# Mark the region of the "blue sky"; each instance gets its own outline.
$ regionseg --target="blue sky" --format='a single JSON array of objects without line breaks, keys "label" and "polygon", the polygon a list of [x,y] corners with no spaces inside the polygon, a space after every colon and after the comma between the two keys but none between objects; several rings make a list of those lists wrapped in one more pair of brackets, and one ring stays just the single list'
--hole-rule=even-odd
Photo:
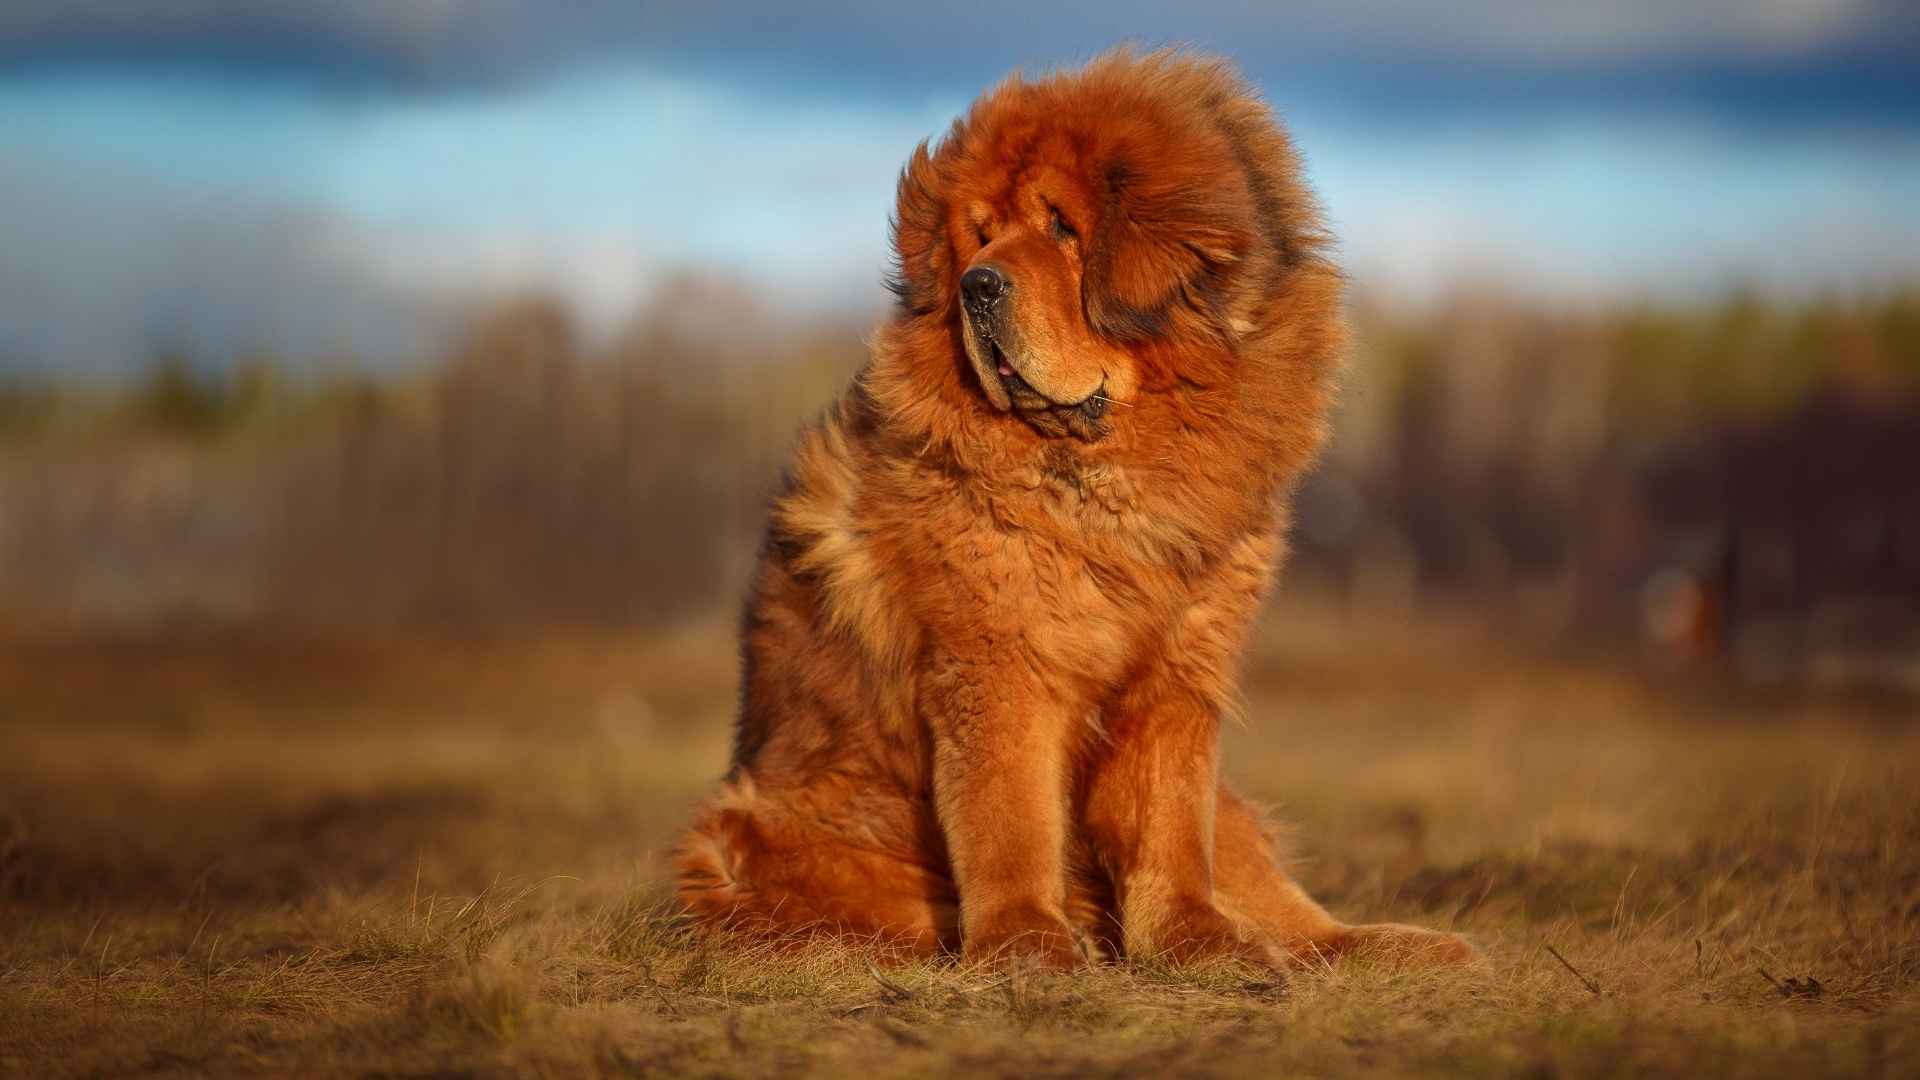
[{"label": "blue sky", "polygon": [[1653,295],[1709,296],[1736,285],[1797,293],[1881,288],[1920,278],[1920,27],[1907,5],[1831,0],[1565,5],[1469,0],[1448,6],[1356,3],[1293,11],[1198,1],[1171,16],[1156,5],[1103,5],[1097,14],[988,0],[933,14],[857,2],[830,7],[575,3],[560,17],[505,0],[342,0],[317,8],[271,0],[0,2],[0,366],[112,371],[140,365],[158,347],[186,347],[216,359],[250,350],[399,362],[431,350],[463,305],[534,287],[567,297],[594,331],[614,329],[666,274],[691,267],[741,277],[776,309],[877,312],[892,184],[901,160],[1007,68],[1069,62],[1121,37],[1190,40],[1234,55],[1295,130],[1360,289],[1415,303],[1479,282],[1571,303]]}]

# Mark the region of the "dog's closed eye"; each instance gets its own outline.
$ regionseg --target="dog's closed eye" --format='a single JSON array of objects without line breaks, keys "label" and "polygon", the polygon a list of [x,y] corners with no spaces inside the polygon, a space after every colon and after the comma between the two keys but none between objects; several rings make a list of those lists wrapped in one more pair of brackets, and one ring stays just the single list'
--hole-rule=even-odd
[{"label": "dog's closed eye", "polygon": [[1063,243],[1078,239],[1078,234],[1062,215],[1057,208],[1050,208],[1050,232],[1055,240]]}]

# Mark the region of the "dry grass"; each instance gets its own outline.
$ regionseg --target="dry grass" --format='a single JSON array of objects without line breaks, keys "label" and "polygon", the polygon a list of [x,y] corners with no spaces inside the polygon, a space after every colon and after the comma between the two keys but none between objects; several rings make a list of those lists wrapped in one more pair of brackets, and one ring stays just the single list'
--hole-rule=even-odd
[{"label": "dry grass", "polygon": [[1760,700],[1498,653],[1468,630],[1386,628],[1304,613],[1272,619],[1250,669],[1251,726],[1231,734],[1230,772],[1298,823],[1303,877],[1344,915],[1446,924],[1476,936],[1491,962],[1475,973],[1397,974],[1360,965],[1257,980],[1235,972],[1108,969],[1059,978],[920,964],[877,974],[844,950],[775,955],[697,943],[660,906],[658,857],[686,807],[723,765],[733,670],[725,629],[696,627],[668,642],[582,639],[522,644],[10,643],[0,659],[0,1070],[40,1076],[138,1073],[898,1075],[964,1071],[1014,1075],[1525,1072],[1551,1074],[1914,1073],[1920,1062],[1920,751],[1913,726],[1888,708],[1813,699]]}]

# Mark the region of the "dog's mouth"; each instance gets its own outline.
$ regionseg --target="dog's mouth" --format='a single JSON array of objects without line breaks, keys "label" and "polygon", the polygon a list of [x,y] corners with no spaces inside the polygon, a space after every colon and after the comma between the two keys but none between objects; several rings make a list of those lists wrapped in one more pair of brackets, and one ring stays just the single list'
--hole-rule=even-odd
[{"label": "dog's mouth", "polygon": [[1057,421],[1078,432],[1088,425],[1097,424],[1105,415],[1111,399],[1106,395],[1106,385],[1104,380],[1093,392],[1077,401],[1061,402],[1046,395],[1027,382],[1006,358],[998,344],[991,344],[991,349],[997,375],[1014,411],[1026,415],[1035,414],[1050,415]]},{"label": "dog's mouth", "polygon": [[999,408],[1016,412],[1044,431],[1055,434],[1063,429],[1090,439],[1105,433],[1101,422],[1110,403],[1104,381],[1090,394],[1076,401],[1059,401],[1042,392],[1024,378],[1009,357],[990,319],[969,318],[970,352],[974,353],[974,365],[989,400]]},{"label": "dog's mouth", "polygon": [[1014,410],[1023,411],[1053,407],[1057,404],[1026,381],[1013,366],[1002,347],[995,338],[988,337],[986,341],[995,373]]}]

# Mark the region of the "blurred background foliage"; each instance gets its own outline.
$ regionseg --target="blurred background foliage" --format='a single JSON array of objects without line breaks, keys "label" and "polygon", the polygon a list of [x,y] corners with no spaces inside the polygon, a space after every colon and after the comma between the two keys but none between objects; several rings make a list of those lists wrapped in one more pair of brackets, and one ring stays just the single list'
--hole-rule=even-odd
[{"label": "blurred background foliage", "polygon": [[[795,429],[825,405],[864,360],[859,321],[793,325],[734,281],[686,275],[602,346],[587,343],[561,302],[530,296],[481,313],[438,362],[406,370],[282,363],[266,356],[218,367],[164,351],[136,378],[109,382],[16,378],[0,392],[0,590],[13,629],[261,627],[515,633],[557,628],[663,629],[735,604],[761,529],[761,511]],[[1303,490],[1286,593],[1376,612],[1460,604],[1574,641],[1645,650],[1668,661],[1724,660],[1772,681],[1850,665],[1904,680],[1920,593],[1920,510],[1912,474],[1920,455],[1920,293],[1895,290],[1877,296],[1785,302],[1742,293],[1692,306],[1555,307],[1482,291],[1416,310],[1357,301],[1358,340],[1330,453]]]}]

